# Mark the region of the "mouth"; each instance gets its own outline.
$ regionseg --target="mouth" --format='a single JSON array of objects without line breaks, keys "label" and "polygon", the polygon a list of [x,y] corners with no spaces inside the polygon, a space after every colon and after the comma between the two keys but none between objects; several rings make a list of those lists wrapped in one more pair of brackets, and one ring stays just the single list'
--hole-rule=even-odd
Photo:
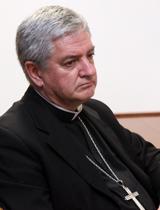
[{"label": "mouth", "polygon": [[91,82],[87,82],[80,85],[79,87],[87,88],[95,85],[95,82],[93,81],[89,81]]},{"label": "mouth", "polygon": [[96,84],[97,83],[93,80],[91,81],[85,82],[79,85],[79,89],[82,90],[86,90],[91,88],[95,88]]}]

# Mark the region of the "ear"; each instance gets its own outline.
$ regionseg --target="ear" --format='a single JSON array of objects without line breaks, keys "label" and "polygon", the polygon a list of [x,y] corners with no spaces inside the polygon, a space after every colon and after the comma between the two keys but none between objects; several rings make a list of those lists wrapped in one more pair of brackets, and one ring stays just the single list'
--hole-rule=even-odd
[{"label": "ear", "polygon": [[26,61],[25,64],[25,70],[27,75],[32,83],[38,87],[42,87],[43,85],[43,81],[41,77],[41,71],[37,64],[33,63],[35,62],[30,61]]}]

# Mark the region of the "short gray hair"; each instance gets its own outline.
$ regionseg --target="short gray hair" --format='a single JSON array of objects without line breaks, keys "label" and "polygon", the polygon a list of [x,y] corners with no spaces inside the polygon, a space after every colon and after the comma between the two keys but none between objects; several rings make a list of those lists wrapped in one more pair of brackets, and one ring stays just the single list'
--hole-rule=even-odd
[{"label": "short gray hair", "polygon": [[16,40],[16,48],[19,61],[24,70],[24,65],[26,61],[34,61],[38,66],[43,68],[47,67],[47,61],[53,52],[54,50],[54,40],[66,35],[73,33],[81,29],[89,32],[89,28],[87,23],[84,18],[72,10],[61,6],[46,6],[41,8],[32,15],[23,21],[19,26],[17,31]]}]

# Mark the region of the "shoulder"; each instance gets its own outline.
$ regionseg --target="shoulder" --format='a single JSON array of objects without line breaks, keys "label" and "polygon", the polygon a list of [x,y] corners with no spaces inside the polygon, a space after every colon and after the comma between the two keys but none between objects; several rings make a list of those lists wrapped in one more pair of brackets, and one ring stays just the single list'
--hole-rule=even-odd
[{"label": "shoulder", "polygon": [[22,122],[22,116],[25,115],[25,112],[23,107],[21,103],[21,101],[17,101],[19,102],[15,102],[1,117],[0,115],[0,126],[5,126],[9,125],[7,126],[11,125],[13,126],[14,124],[19,122],[21,125],[20,119]]},{"label": "shoulder", "polygon": [[0,132],[2,132],[2,131],[9,134],[11,136],[18,136],[20,137],[29,135],[28,129],[29,130],[33,127],[33,123],[31,118],[29,114],[27,112],[25,108],[21,102],[20,100],[19,102],[15,102],[11,108],[3,114],[0,118]]},{"label": "shoulder", "polygon": [[85,104],[85,105],[97,110],[98,109],[100,111],[105,111],[103,110],[107,111],[111,111],[109,107],[104,103],[96,99],[91,99],[86,103]]},{"label": "shoulder", "polygon": [[96,99],[90,99],[86,104],[85,102],[85,106],[88,107],[98,114],[101,119],[102,120],[110,124],[116,123],[116,124],[118,123],[119,124],[114,114],[110,108],[104,103]]}]

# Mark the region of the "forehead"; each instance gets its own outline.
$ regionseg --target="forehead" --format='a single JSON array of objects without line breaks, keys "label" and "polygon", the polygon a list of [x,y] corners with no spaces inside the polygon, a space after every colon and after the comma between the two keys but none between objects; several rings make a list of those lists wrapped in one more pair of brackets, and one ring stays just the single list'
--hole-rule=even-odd
[{"label": "forehead", "polygon": [[91,40],[91,36],[89,32],[83,31],[80,31],[73,33],[66,36],[60,38],[56,40],[54,44],[55,44],[55,54],[60,53],[62,54],[60,55],[70,54],[74,54],[72,55],[79,53],[86,53],[93,48],[93,45]]}]

